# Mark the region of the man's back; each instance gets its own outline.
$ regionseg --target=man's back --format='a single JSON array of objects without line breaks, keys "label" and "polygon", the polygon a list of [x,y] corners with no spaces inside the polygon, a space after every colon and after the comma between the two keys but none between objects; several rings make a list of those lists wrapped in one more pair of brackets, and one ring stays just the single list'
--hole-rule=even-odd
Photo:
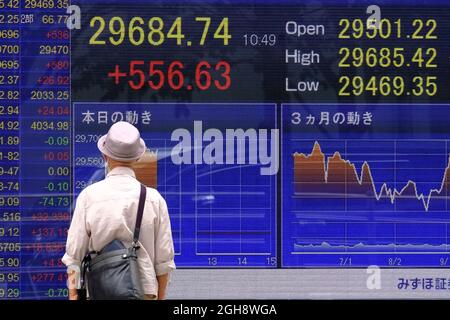
[{"label": "man's back", "polygon": [[[110,242],[116,239],[121,241],[127,246],[131,245],[136,218],[140,189],[140,183],[135,179],[133,169],[124,167],[117,167],[110,172],[106,179],[90,186],[81,192],[78,198],[68,237],[66,252],[63,261],[66,265],[79,264],[88,250],[99,251]],[[173,260],[174,254],[170,223],[166,202],[156,189],[148,188],[143,216],[139,241],[141,247],[138,251],[138,261],[141,271],[143,287],[146,294],[157,294],[157,286],[156,275],[164,274],[176,267]]]}]

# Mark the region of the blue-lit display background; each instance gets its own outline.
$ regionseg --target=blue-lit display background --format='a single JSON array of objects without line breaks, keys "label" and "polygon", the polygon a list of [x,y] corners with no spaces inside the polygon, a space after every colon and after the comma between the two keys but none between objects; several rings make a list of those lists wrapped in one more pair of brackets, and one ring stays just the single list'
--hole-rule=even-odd
[{"label": "blue-lit display background", "polygon": [[[449,217],[447,191],[448,185],[448,168],[449,163],[448,144],[448,105],[307,105],[292,105],[282,106],[283,118],[283,267],[360,267],[374,265],[389,267],[437,267],[444,266],[449,257]],[[378,199],[370,192],[352,192],[352,170],[335,182],[335,191],[326,190],[322,185],[313,190],[306,185],[296,193],[295,183],[310,183],[318,180],[304,178],[300,181],[294,179],[294,153],[310,156],[317,142],[324,157],[324,166],[330,180],[336,175],[336,166],[329,165],[337,151],[343,159],[353,166],[360,181],[364,163],[368,164],[374,185]],[[347,115],[352,112],[361,115],[361,125],[334,124],[332,118],[338,113]],[[408,192],[391,198],[381,191],[385,183],[387,189],[401,191],[412,181],[418,194]],[[319,125],[322,111],[331,113],[331,123]],[[372,114],[372,125],[363,125],[362,115],[367,112]],[[293,113],[303,114],[304,122],[293,125]],[[310,125],[306,119],[310,115],[316,118],[316,125]],[[431,190],[443,190],[439,194]],[[314,159],[316,164],[321,160]]]},{"label": "blue-lit display background", "polygon": [[[149,149],[157,154],[158,162],[157,173],[158,189],[166,200],[170,212],[176,256],[177,267],[273,267],[272,261],[276,256],[276,175],[261,175],[260,170],[262,166],[258,164],[205,164],[205,156],[198,164],[194,163],[193,153],[200,149],[202,154],[211,141],[194,142],[194,137],[201,137],[207,129],[217,129],[224,133],[223,140],[218,137],[211,142],[223,144],[223,156],[227,155],[225,130],[235,126],[244,130],[253,128],[270,130],[276,128],[276,105],[236,104],[114,104],[102,103],[92,104],[85,103],[74,105],[74,159],[81,157],[94,157],[101,158],[96,146],[96,139],[85,140],[86,134],[99,136],[107,130],[111,123],[101,125],[83,122],[83,113],[90,112],[96,120],[99,111],[109,111],[110,118],[113,112],[135,111],[139,116],[144,112],[149,112],[151,117],[150,125],[136,124]],[[171,139],[172,131],[182,127],[193,133],[190,142],[191,148],[184,150],[192,155],[190,164],[174,164],[172,158],[173,149],[180,142],[177,138]],[[74,193],[79,194],[82,182],[93,183],[104,177],[104,165],[94,166],[80,166],[74,165]],[[260,142],[246,138],[246,158],[249,158],[250,146]],[[201,121],[202,131],[194,134],[194,121]],[[237,139],[234,150],[234,158],[237,158]],[[270,135],[268,140],[259,143],[267,143],[270,151]]]},{"label": "blue-lit display background", "polygon": [[[417,181],[421,194],[438,187],[447,165],[448,107],[430,105],[449,102],[449,28],[448,1],[286,1],[150,1],[137,0],[135,9],[126,1],[76,1],[82,8],[83,29],[73,31],[71,39],[49,39],[46,34],[57,29],[66,30],[63,24],[46,24],[42,22],[45,15],[64,15],[64,9],[30,10],[22,0],[19,8],[0,8],[0,14],[34,15],[34,23],[2,22],[0,29],[20,28],[20,39],[0,39],[0,45],[11,44],[20,46],[20,53],[0,54],[0,59],[19,59],[20,69],[0,71],[1,76],[20,76],[20,82],[12,85],[0,83],[0,90],[18,90],[19,99],[0,99],[1,106],[19,106],[19,113],[1,114],[1,121],[19,121],[19,130],[1,130],[1,137],[19,136],[19,145],[1,145],[1,151],[9,157],[0,159],[0,165],[6,170],[19,167],[19,175],[3,173],[1,182],[21,183],[19,190],[1,189],[2,206],[0,223],[2,250],[0,254],[0,299],[67,299],[65,267],[61,262],[74,201],[78,193],[77,182],[102,179],[104,168],[79,168],[74,164],[77,155],[99,157],[94,143],[80,145],[75,142],[77,134],[104,134],[108,126],[80,127],[80,113],[86,106],[94,110],[109,105],[109,110],[151,109],[154,121],[149,128],[140,127],[151,150],[167,151],[171,129],[183,127],[189,128],[194,120],[201,120],[213,127],[250,128],[261,126],[268,128],[283,127],[281,139],[283,148],[282,169],[276,177],[262,177],[255,174],[255,168],[222,169],[204,165],[175,167],[164,155],[159,161],[158,188],[168,202],[173,226],[177,266],[181,268],[271,268],[362,267],[372,264],[389,267],[438,267],[446,265],[448,239],[446,199],[434,202],[427,212],[407,213],[399,217],[389,208],[381,214],[366,204],[362,213],[356,214],[328,208],[334,201],[300,207],[292,198],[292,152],[310,153],[316,140],[327,156],[338,151],[360,171],[361,161],[367,161],[371,167],[377,191],[384,182],[400,188],[407,180]],[[383,46],[386,42],[352,42],[344,44],[337,40],[338,19],[364,16],[367,4],[380,4],[384,16],[405,18],[432,17],[439,22],[439,39],[432,44],[440,50],[437,58],[440,92],[436,98],[416,98],[404,96],[400,98],[366,97],[344,99],[337,96],[336,80],[338,75],[336,48],[346,45]],[[182,16],[190,18],[206,14],[218,18],[227,14],[235,24],[232,30],[234,40],[229,48],[213,45],[188,50],[167,45],[162,48],[93,48],[88,45],[88,19],[94,15],[152,16],[155,12],[164,17]],[[229,59],[234,69],[233,86],[229,92],[133,92],[122,86],[114,87],[106,75],[116,63],[124,64],[131,59],[159,59],[183,59],[189,63],[202,59]],[[323,110],[372,110],[375,116],[374,125],[366,132],[315,127],[305,131],[287,126],[289,111],[313,112]],[[373,248],[366,249],[366,254],[323,254],[293,255],[294,240],[301,244],[303,252],[313,253],[316,245],[325,242],[338,246],[351,246],[361,242],[371,245],[398,244],[433,245],[439,248],[424,247],[428,254],[412,254],[373,253]],[[323,64],[305,70],[283,64],[284,48],[310,48],[323,49]],[[300,39],[293,41],[283,36],[283,23],[288,19],[328,25],[324,39]],[[324,90],[320,95],[286,94],[283,81],[286,75],[321,78]],[[279,36],[276,48],[245,48],[237,39],[250,32],[274,33]],[[30,129],[34,121],[68,122],[71,127],[42,130]],[[69,53],[40,54],[45,45],[70,46]],[[46,84],[38,81],[43,76],[62,77],[59,83]],[[33,98],[34,90],[46,90],[50,95],[40,100]],[[393,153],[402,157],[396,172],[391,169]],[[71,66],[58,69],[47,64],[56,61]],[[322,103],[355,103],[356,106],[309,104]],[[55,173],[58,167],[71,170],[68,175]],[[329,210],[319,216],[313,212],[322,206]],[[365,102],[393,104],[361,106]],[[404,42],[401,46],[410,47],[421,45]],[[305,105],[281,105],[284,103],[305,103]],[[399,42],[389,41],[388,46],[396,46]],[[381,150],[383,154],[381,161],[376,154]],[[240,210],[230,209],[239,203]],[[65,90],[70,96],[60,95]],[[431,104],[418,106],[417,102]],[[374,70],[381,74],[387,70]]]}]

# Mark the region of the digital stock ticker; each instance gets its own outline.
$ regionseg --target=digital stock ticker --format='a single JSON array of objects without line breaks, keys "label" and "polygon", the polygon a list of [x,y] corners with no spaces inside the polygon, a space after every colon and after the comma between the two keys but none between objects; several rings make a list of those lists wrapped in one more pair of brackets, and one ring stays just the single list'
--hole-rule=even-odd
[{"label": "digital stock ticker", "polygon": [[[147,185],[158,190],[168,203],[175,253],[174,296],[182,297],[180,283],[203,286],[193,275],[216,270],[230,292],[238,285],[226,275],[237,270],[234,280],[246,279],[246,272],[268,272],[280,281],[280,297],[305,297],[304,291],[296,295],[295,282],[289,287],[290,277],[324,281],[328,277],[362,277],[365,291],[368,267],[387,275],[382,288],[392,295],[400,293],[448,296],[450,290],[450,91],[450,1],[427,0],[374,1],[214,0],[200,1],[0,0],[0,299],[68,299],[66,267],[61,261],[77,196],[86,187],[105,178],[105,162],[97,148],[98,139],[117,121],[128,121],[138,128],[148,148],[140,172]],[[339,282],[329,288],[338,296],[349,287]],[[255,284],[255,295],[265,289]]]}]

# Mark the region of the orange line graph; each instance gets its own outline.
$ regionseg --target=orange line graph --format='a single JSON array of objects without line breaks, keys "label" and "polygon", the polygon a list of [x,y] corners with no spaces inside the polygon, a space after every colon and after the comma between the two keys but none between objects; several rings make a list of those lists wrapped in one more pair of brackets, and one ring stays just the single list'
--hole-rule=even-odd
[{"label": "orange line graph", "polygon": [[377,193],[369,164],[365,161],[362,166],[360,174],[358,174],[356,167],[349,161],[342,158],[340,153],[336,152],[330,157],[326,158],[324,153],[322,152],[320,144],[316,141],[310,154],[298,153],[293,153],[294,167],[294,197],[315,198],[325,197],[340,198],[374,198],[377,200],[384,198],[388,198],[393,205],[398,198],[407,199],[418,199],[423,205],[425,212],[429,210],[431,200],[439,198],[447,199],[447,191],[449,187],[449,170],[450,166],[448,163],[444,172],[440,187],[436,189],[431,189],[428,194],[419,194],[415,181],[409,180],[402,189],[389,188],[385,182]]},{"label": "orange line graph", "polygon": [[148,149],[143,156],[132,166],[135,171],[136,177],[140,182],[149,187],[157,189],[157,154],[154,152],[150,152]]}]

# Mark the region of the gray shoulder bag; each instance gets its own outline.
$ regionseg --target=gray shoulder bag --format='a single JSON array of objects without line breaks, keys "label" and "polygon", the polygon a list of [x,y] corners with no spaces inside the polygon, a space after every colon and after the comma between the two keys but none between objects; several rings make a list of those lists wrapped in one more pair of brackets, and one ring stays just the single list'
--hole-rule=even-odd
[{"label": "gray shoulder bag", "polygon": [[79,290],[79,295],[80,299],[86,298],[86,277],[89,296],[89,300],[144,300],[144,294],[140,280],[140,274],[137,262],[137,250],[139,249],[138,242],[143,213],[146,196],[146,187],[141,184],[141,188],[133,240],[131,247],[126,248],[120,240],[114,240],[108,244],[100,251],[92,251],[87,254],[83,260],[81,270],[81,290]]}]

